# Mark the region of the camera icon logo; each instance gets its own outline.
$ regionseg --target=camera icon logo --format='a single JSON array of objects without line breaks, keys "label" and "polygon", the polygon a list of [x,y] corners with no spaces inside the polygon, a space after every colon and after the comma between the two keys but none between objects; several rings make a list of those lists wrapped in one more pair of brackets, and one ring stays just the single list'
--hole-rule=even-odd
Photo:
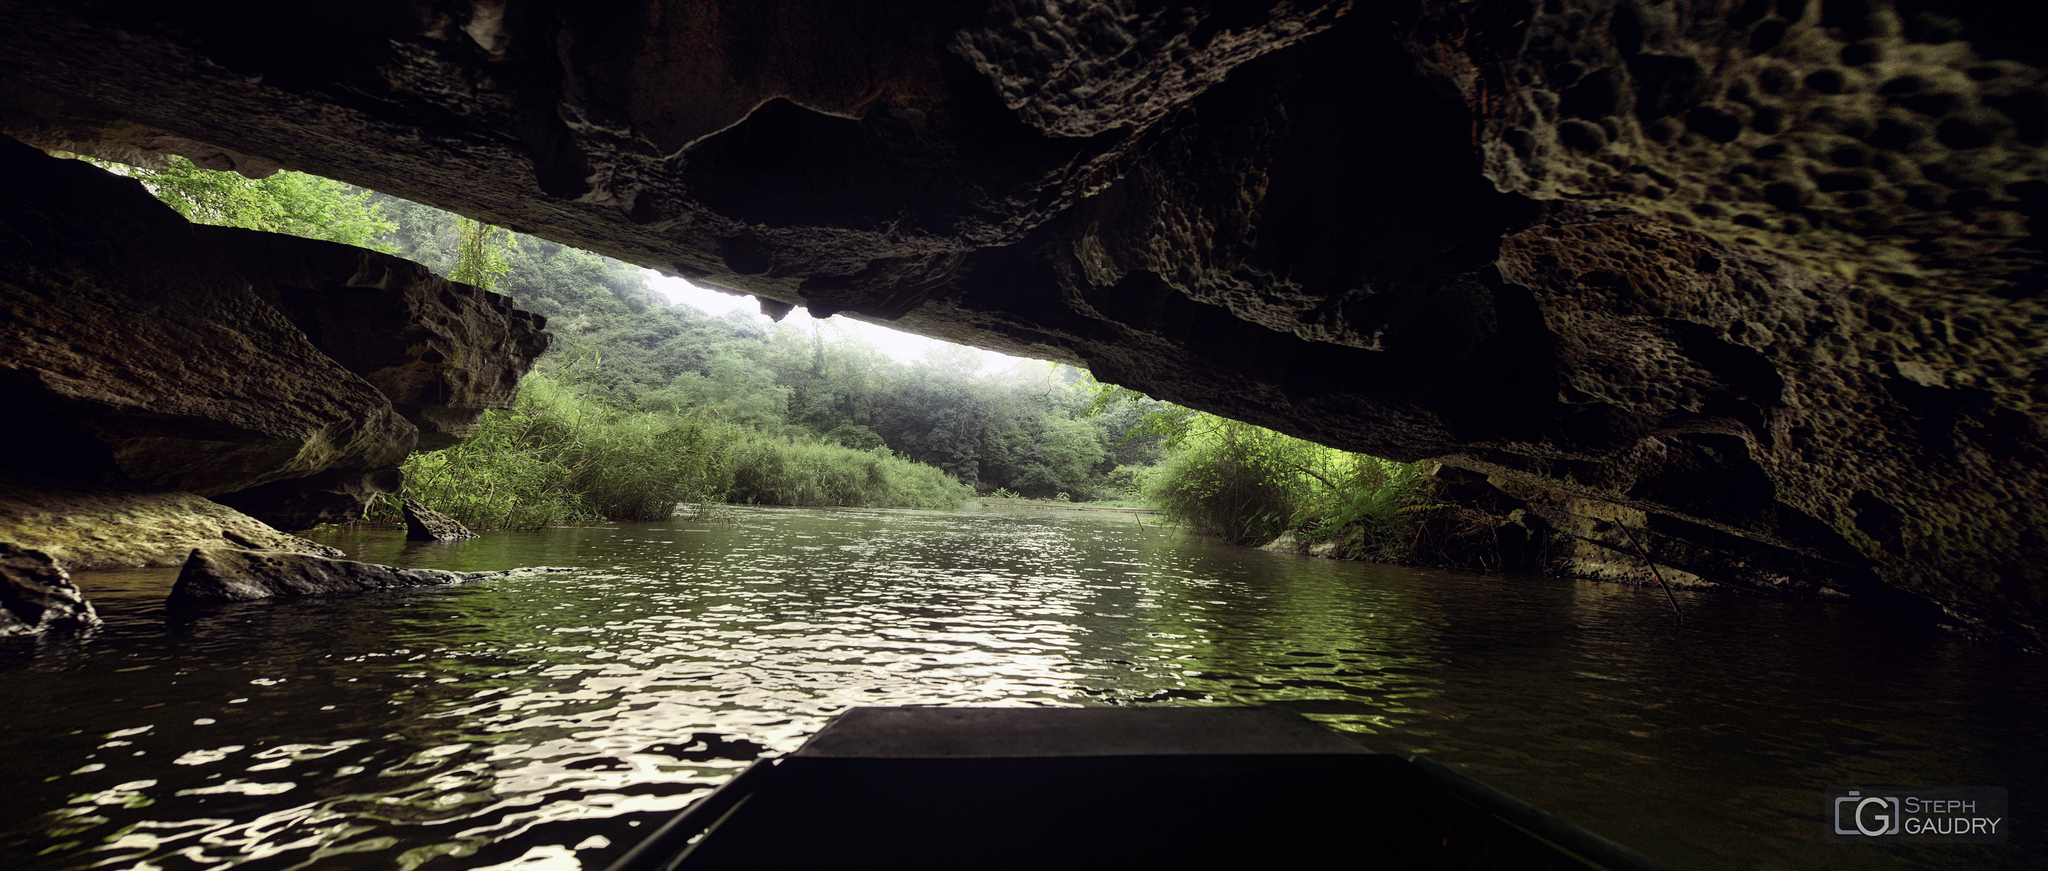
[{"label": "camera icon logo", "polygon": [[1902,825],[1900,800],[1896,797],[1864,796],[1853,790],[1834,800],[1835,815],[1834,830],[1836,834],[1875,837],[1900,834]]}]

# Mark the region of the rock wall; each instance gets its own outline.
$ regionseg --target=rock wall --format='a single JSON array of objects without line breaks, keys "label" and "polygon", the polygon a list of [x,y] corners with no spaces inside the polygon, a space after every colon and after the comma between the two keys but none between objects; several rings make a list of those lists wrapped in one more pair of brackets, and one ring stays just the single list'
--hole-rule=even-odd
[{"label": "rock wall", "polygon": [[319,351],[296,326],[252,293],[247,282],[180,217],[131,181],[82,162],[53,159],[18,143],[0,140],[0,319],[9,324],[9,341],[0,344],[0,388],[15,413],[37,425],[9,428],[3,462],[21,472],[214,496],[325,473],[368,475],[395,468],[415,444],[416,431],[375,388]]},{"label": "rock wall", "polygon": [[264,161],[336,177],[762,298],[763,310],[846,314],[957,341],[1087,365],[1106,380],[1320,441],[1399,459],[1437,457],[1585,512],[1642,523],[1648,549],[1686,554],[1701,576],[1743,584],[1760,571],[1865,598],[1903,590],[1983,632],[2041,645],[2048,622],[2048,518],[2043,518],[2044,259],[2035,223],[2048,201],[2046,58],[2000,5],[1911,0],[1492,0],[1406,4],[1078,2],[941,4],[799,0],[648,0],[625,4],[379,2],[241,12],[210,4],[23,2],[0,8],[5,124],[28,135],[189,151],[204,159]]},{"label": "rock wall", "polygon": [[439,277],[420,264],[349,245],[228,227],[194,226],[194,232],[228,260],[237,273],[249,281],[257,295],[284,314],[322,352],[375,387],[419,433],[417,449],[429,451],[451,446],[473,433],[485,410],[511,408],[521,380],[549,344],[543,317],[515,308],[510,298]]},{"label": "rock wall", "polygon": [[510,406],[520,379],[548,343],[543,320],[473,287],[442,281],[414,263],[347,246],[251,231],[193,227],[139,185],[79,161],[57,159],[10,140],[0,140],[0,313],[9,329],[0,349],[0,399],[17,420],[0,435],[0,543],[9,554],[3,634],[37,634],[52,627],[91,624],[91,611],[64,576],[65,569],[179,565],[197,547],[338,556],[338,552],[276,530],[359,518],[370,496],[399,489],[399,463],[428,430],[435,444],[453,443],[489,408]]}]

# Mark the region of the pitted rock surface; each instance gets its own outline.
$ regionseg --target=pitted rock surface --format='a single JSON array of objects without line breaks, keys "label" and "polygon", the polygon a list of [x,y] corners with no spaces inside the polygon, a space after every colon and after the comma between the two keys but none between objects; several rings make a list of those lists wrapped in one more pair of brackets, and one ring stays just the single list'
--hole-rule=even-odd
[{"label": "pitted rock surface", "polygon": [[1530,11],[1521,48],[1487,121],[1488,172],[1506,188],[1553,198],[1588,198],[1624,203],[1665,221],[1770,250],[1814,269],[1916,296],[1945,297],[1972,290],[1999,297],[2038,291],[2042,260],[2030,223],[2048,204],[2048,99],[2039,49],[2015,45],[1992,10],[1980,4],[1885,3],[1862,0],[1731,0],[1719,3],[1548,3]]},{"label": "pitted rock surface", "polygon": [[1420,4],[1083,2],[930,4],[650,0],[630,5],[376,3],[367,8],[277,7],[259,21],[202,5],[50,3],[0,9],[8,129],[62,130],[75,143],[122,124],[364,185],[760,298],[764,310],[843,314],[991,348],[1087,365],[1102,379],[1319,441],[1399,459],[1442,457],[1589,517],[1640,518],[1650,552],[1680,555],[1706,580],[1808,572],[1791,586],[1861,595],[1883,585],[1937,603],[1979,630],[2039,646],[2048,640],[2048,538],[2043,538],[2044,262],[2037,220],[2048,206],[2048,55],[2008,5],[1907,0],[1566,0]]}]

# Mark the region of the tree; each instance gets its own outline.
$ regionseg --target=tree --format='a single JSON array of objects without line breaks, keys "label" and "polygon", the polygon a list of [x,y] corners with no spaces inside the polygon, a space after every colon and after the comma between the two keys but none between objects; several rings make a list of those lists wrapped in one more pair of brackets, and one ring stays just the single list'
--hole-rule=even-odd
[{"label": "tree", "polygon": [[458,234],[459,240],[456,260],[447,277],[452,281],[469,284],[488,291],[493,290],[498,281],[512,270],[507,256],[516,243],[506,230],[463,217],[459,223]]},{"label": "tree", "polygon": [[380,238],[398,229],[373,200],[374,193],[329,179],[283,170],[259,181],[234,173],[202,169],[181,157],[172,157],[164,170],[154,170],[95,160],[90,161],[106,170],[137,179],[155,196],[194,223],[238,227],[340,242],[393,254],[394,248]]}]

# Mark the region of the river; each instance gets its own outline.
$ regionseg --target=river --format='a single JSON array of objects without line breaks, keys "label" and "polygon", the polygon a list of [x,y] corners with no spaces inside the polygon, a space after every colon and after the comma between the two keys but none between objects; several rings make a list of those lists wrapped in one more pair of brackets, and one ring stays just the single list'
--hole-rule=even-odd
[{"label": "river", "polygon": [[[171,570],[80,573],[106,624],[89,637],[0,645],[0,868],[601,868],[662,820],[764,753],[788,753],[837,712],[856,705],[1285,705],[1381,751],[1428,755],[1678,868],[2048,868],[2040,793],[2048,767],[2048,683],[2042,658],[1922,631],[1866,609],[1681,592],[1682,630],[1659,591],[1576,581],[1342,563],[1221,546],[1126,513],[734,509],[718,522],[677,521],[496,535],[452,545],[406,543],[394,530],[339,529],[324,539],[362,560],[467,570],[555,564],[576,572],[508,577],[454,588],[165,612]],[[2008,787],[2014,837],[2005,845],[1862,846],[1823,843],[1824,789],[1875,785]]]}]

